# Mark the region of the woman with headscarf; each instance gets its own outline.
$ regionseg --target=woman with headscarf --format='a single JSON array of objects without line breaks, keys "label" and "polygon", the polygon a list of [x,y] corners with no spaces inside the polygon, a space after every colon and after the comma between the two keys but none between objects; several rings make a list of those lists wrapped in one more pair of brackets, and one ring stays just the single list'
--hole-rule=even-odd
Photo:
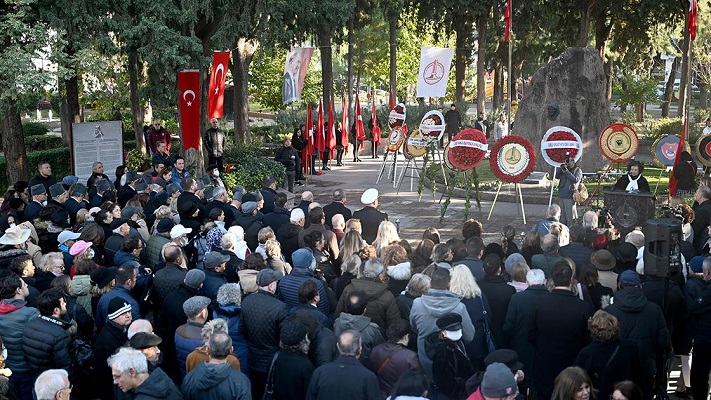
[{"label": "woman with headscarf", "polygon": [[642,176],[644,170],[644,166],[640,161],[633,160],[628,163],[627,174],[619,178],[614,186],[614,190],[618,190],[630,192],[642,192],[649,193],[651,190],[646,178]]}]

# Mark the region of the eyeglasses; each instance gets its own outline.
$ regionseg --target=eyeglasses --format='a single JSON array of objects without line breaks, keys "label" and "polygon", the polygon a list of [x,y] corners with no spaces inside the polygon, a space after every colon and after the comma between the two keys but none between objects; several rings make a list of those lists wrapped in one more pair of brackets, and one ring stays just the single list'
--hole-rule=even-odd
[{"label": "eyeglasses", "polygon": [[68,387],[63,388],[56,392],[59,393],[63,391],[68,390],[71,392],[73,388],[73,384],[69,384],[71,385]]}]

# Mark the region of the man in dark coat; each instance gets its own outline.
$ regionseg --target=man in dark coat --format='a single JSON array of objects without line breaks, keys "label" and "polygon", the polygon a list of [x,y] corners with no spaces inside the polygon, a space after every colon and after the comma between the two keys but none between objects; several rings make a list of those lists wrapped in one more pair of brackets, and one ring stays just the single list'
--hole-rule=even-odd
[{"label": "man in dark coat", "polygon": [[298,238],[300,233],[304,228],[305,216],[303,212],[300,208],[291,209],[289,224],[283,225],[275,232],[277,239],[281,245],[282,252],[287,262],[293,265],[291,257],[293,253],[300,248]]},{"label": "man in dark coat", "polygon": [[[308,216],[309,206],[313,201],[313,193],[310,191],[304,191],[301,195],[301,199],[299,203],[295,208],[298,208],[302,210],[305,216]],[[305,220],[304,228],[307,228],[310,224],[309,220]]]},{"label": "man in dark coat", "polygon": [[370,244],[375,240],[380,222],[388,220],[388,215],[385,213],[377,209],[378,205],[378,193],[377,189],[371,188],[366,190],[361,197],[361,202],[366,206],[361,209],[354,212],[352,217],[360,220],[362,228],[362,236],[365,241]]},{"label": "man in dark coat", "polygon": [[562,370],[573,364],[578,353],[587,343],[587,322],[593,311],[592,306],[577,297],[570,288],[572,280],[572,268],[564,261],[555,263],[551,272],[551,277],[554,287],[550,293],[540,295],[535,303],[528,336],[534,348],[534,369],[533,385],[538,392],[539,398],[550,398],[553,392],[554,380]]},{"label": "man in dark coat", "polygon": [[479,284],[482,292],[488,300],[491,312],[489,316],[490,327],[495,343],[498,348],[509,348],[509,337],[505,335],[503,327],[511,298],[516,293],[516,289],[512,286],[507,284],[506,280],[501,275],[501,260],[497,254],[488,254],[483,261],[484,265],[485,277]]},{"label": "man in dark coat", "polygon": [[275,297],[278,281],[284,276],[279,272],[269,269],[263,269],[257,274],[256,283],[259,288],[257,292],[249,295],[243,300],[241,317],[239,323],[239,331],[248,343],[251,378],[254,398],[258,399],[262,397],[270,364],[275,353],[279,350],[280,330],[282,325],[288,314],[288,306]]},{"label": "man in dark coat", "polygon": [[346,400],[367,400],[381,398],[376,375],[358,361],[362,350],[360,333],[348,330],[343,332],[339,338],[338,347],[340,354],[339,358],[316,369],[311,377],[306,398],[313,400],[341,399]]},{"label": "man in dark coat", "polygon": [[528,288],[522,292],[514,294],[510,300],[503,328],[505,333],[508,337],[511,349],[516,351],[520,360],[523,364],[523,370],[526,375],[533,373],[534,349],[528,339],[528,329],[531,323],[535,305],[538,298],[549,293],[545,286],[545,276],[542,270],[534,269],[527,273],[527,280]]},{"label": "man in dark coat", "polygon": [[709,220],[711,220],[711,200],[711,188],[701,185],[696,191],[694,197],[696,203],[693,208],[695,214],[695,218],[691,225],[694,232],[694,239],[693,244],[697,254],[700,254],[702,250],[709,238],[707,227],[709,226]]},{"label": "man in dark coat", "polygon": [[88,204],[85,200],[87,193],[87,187],[80,183],[76,183],[70,195],[70,196],[64,204],[65,209],[69,212],[70,218],[70,222],[73,226],[76,222],[76,216],[79,210],[86,208]]},{"label": "man in dark coat", "polygon": [[263,179],[262,188],[260,189],[263,199],[263,207],[260,211],[265,215],[274,211],[274,204],[276,192],[276,181],[273,177],[269,176],[265,176]]},{"label": "man in dark coat", "polygon": [[52,176],[52,169],[49,162],[43,161],[39,161],[37,169],[39,173],[28,182],[28,186],[31,188],[38,184],[43,184],[46,193],[49,193],[49,188],[53,185],[57,183],[56,179]]},{"label": "man in dark coat", "polygon": [[327,287],[325,283],[314,276],[314,271],[316,264],[313,254],[310,249],[304,248],[298,250],[292,254],[292,264],[293,268],[292,272],[282,279],[278,283],[279,291],[278,298],[286,304],[289,309],[296,307],[300,304],[299,293],[299,288],[304,282],[308,280],[312,281],[316,284],[319,295],[319,301],[315,304],[318,310],[326,315],[330,315],[332,309],[336,305],[330,303],[327,291]]},{"label": "man in dark coat", "polygon": [[210,202],[204,207],[204,211],[205,215],[209,215],[211,210],[215,208],[218,208],[223,210],[225,217],[224,216],[225,227],[229,227],[233,225],[234,219],[234,215],[231,208],[227,203],[227,194],[225,188],[218,187],[213,190],[212,194],[212,198]]},{"label": "man in dark coat", "polygon": [[455,263],[467,266],[477,282],[481,282],[485,276],[485,272],[483,268],[483,261],[481,260],[485,247],[481,237],[474,236],[467,239],[465,246],[467,253],[466,257]]},{"label": "man in dark coat", "polygon": [[139,177],[137,173],[133,171],[129,171],[125,174],[126,180],[124,185],[118,190],[117,201],[122,208],[126,206],[127,202],[133,198],[138,194],[136,187],[136,183]]},{"label": "man in dark coat", "polygon": [[249,250],[254,251],[258,245],[258,234],[263,226],[261,221],[257,217],[257,203],[253,201],[249,201],[242,204],[242,209],[241,213],[235,221],[235,223],[244,229],[244,239],[247,243]]},{"label": "man in dark coat", "polygon": [[284,323],[280,332],[281,351],[275,361],[273,376],[275,398],[290,398],[301,399],[305,398],[309,383],[313,373],[314,367],[308,357],[309,347],[309,343],[307,337],[308,333],[308,327],[299,320],[290,317]]},{"label": "man in dark coat", "polygon": [[[113,380],[124,393],[132,394],[132,398],[138,400],[162,399],[166,400],[183,399],[182,395],[179,390],[161,368],[157,368],[149,373],[148,362],[145,356],[141,351],[127,347],[120,349],[120,350],[107,361],[110,365],[108,374],[109,378],[114,377]],[[126,366],[132,366],[127,369]]]},{"label": "man in dark coat", "polygon": [[[287,195],[283,192],[277,192],[274,197],[274,205],[273,210],[269,213],[264,215],[262,222],[264,226],[269,226],[276,233],[280,227],[289,223],[290,219],[290,211],[285,207],[287,202]],[[266,205],[266,199],[265,201],[265,207]]]},{"label": "man in dark coat", "polygon": [[711,258],[706,258],[702,265],[702,275],[693,274],[684,287],[684,293],[689,312],[692,317],[692,328],[694,344],[690,379],[692,394],[695,399],[704,399],[709,394],[708,378],[711,371]]},{"label": "man in dark coat", "polygon": [[323,207],[323,209],[325,216],[325,223],[331,230],[333,227],[331,223],[334,215],[339,214],[343,215],[344,220],[347,221],[352,218],[352,212],[349,208],[345,206],[346,202],[346,194],[345,190],[339,188],[335,190],[332,195],[333,201],[329,204]]},{"label": "man in dark coat", "polygon": [[183,179],[181,184],[183,189],[182,193],[178,196],[177,205],[179,214],[181,218],[191,217],[194,212],[188,212],[193,209],[187,203],[194,204],[199,211],[197,218],[197,220],[202,220],[205,216],[203,204],[199,195],[198,184],[193,177]]},{"label": "man in dark coat", "polygon": [[321,232],[323,236],[324,248],[329,253],[331,262],[335,263],[339,255],[339,245],[335,233],[329,230],[325,225],[325,218],[323,209],[320,207],[314,207],[309,211],[308,216],[310,223],[309,227],[300,232],[298,236],[299,246],[303,248],[307,246],[306,245],[304,238],[312,232],[317,231]]},{"label": "man in dark coat", "polygon": [[[448,142],[452,142],[452,137],[458,133],[460,129],[462,119],[461,115],[457,109],[455,104],[451,104],[450,109],[444,115],[445,128],[445,132],[448,138]],[[443,140],[440,140],[440,147],[444,147],[442,145]]]},{"label": "man in dark coat", "polygon": [[102,179],[111,180],[104,172],[104,168],[103,163],[99,161],[95,161],[92,165],[92,173],[88,179],[86,185],[86,187],[90,190],[93,188],[97,181]]},{"label": "man in dark coat", "polygon": [[67,313],[65,297],[61,289],[54,288],[41,293],[37,299],[37,306],[41,315],[34,319],[29,321],[25,327],[22,339],[24,355],[32,374],[37,375],[48,369],[64,369],[71,374],[73,372],[72,365],[72,358],[70,354],[70,338],[67,330],[71,325],[61,319]]},{"label": "man in dark coat", "polygon": [[[96,379],[96,394],[103,399],[113,399],[112,371],[107,364],[107,359],[119,348],[125,345],[128,340],[127,334],[127,330],[132,321],[131,313],[132,309],[130,304],[119,297],[116,297],[109,302],[107,322],[98,334],[94,348],[94,371]],[[145,356],[139,352],[143,357],[145,361]]]},{"label": "man in dark coat", "polygon": [[569,228],[570,236],[570,241],[568,245],[560,247],[559,251],[559,255],[563,257],[570,257],[574,262],[576,267],[576,271],[580,271],[584,265],[589,264],[593,251],[593,249],[584,245],[585,235],[585,229],[580,225],[574,225]]},{"label": "man in dark coat", "polygon": [[643,379],[640,384],[646,398],[652,398],[652,384],[656,371],[657,358],[666,358],[670,350],[670,340],[663,313],[660,307],[656,304],[648,301],[641,289],[641,281],[639,276],[635,271],[627,270],[620,275],[619,290],[615,294],[612,300],[612,304],[604,310],[618,319],[620,327],[620,338],[635,341],[637,345],[643,369]]}]

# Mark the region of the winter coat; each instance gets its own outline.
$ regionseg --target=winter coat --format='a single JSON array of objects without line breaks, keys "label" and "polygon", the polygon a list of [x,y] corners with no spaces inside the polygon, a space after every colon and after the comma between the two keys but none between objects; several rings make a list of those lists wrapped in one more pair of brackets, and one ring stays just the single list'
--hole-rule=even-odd
[{"label": "winter coat", "polygon": [[333,361],[338,358],[339,354],[337,347],[337,343],[338,339],[331,329],[320,327],[317,331],[309,333],[310,343],[308,356],[315,368]]},{"label": "winter coat", "polygon": [[292,264],[292,259],[291,259],[293,252],[299,249],[298,238],[299,234],[304,228],[298,225],[291,223],[281,226],[275,233],[277,239],[281,245],[282,253],[285,257],[286,262]]},{"label": "winter coat", "polygon": [[546,279],[550,279],[551,272],[554,265],[559,261],[564,260],[562,256],[557,253],[552,253],[550,254],[537,254],[532,256],[530,265],[531,269],[540,269],[544,272]]},{"label": "winter coat", "polygon": [[131,295],[130,291],[121,286],[115,286],[112,290],[102,295],[98,303],[96,309],[95,322],[98,332],[102,329],[107,322],[109,302],[114,298],[119,297],[127,303],[131,305],[131,309],[132,319],[135,320],[140,318],[140,309],[139,305]]},{"label": "winter coat", "polygon": [[321,325],[322,326],[329,329],[333,329],[333,323],[329,317],[312,304],[302,303],[297,306],[293,308],[291,308],[289,314],[292,315],[301,310],[304,310],[318,320]]},{"label": "winter coat", "polygon": [[590,259],[593,252],[594,252],[592,248],[588,247],[581,243],[571,241],[570,243],[560,248],[559,251],[560,256],[565,257],[571,258],[574,262],[576,267],[576,271],[580,271],[582,267],[590,263]]},{"label": "winter coat", "polygon": [[548,293],[547,289],[542,285],[534,285],[528,287],[525,291],[515,294],[511,299],[504,324],[504,332],[508,336],[511,349],[515,350],[518,354],[519,359],[523,364],[523,371],[527,374],[533,370],[534,350],[532,345],[528,339],[528,331],[533,314],[535,303],[539,297]]},{"label": "winter coat", "polygon": [[146,263],[148,267],[155,270],[155,266],[163,260],[161,253],[162,249],[164,245],[170,242],[169,234],[157,234],[150,237],[147,242],[144,252]]},{"label": "winter coat", "polygon": [[314,372],[310,381],[306,398],[308,400],[330,400],[334,399],[345,400],[370,400],[380,398],[380,392],[377,378],[375,374],[362,365],[356,358],[347,356],[340,356],[334,361],[317,368]]},{"label": "winter coat", "polygon": [[575,365],[584,369],[592,380],[594,388],[598,390],[596,398],[601,399],[607,399],[613,392],[613,385],[623,380],[630,380],[634,382],[642,382],[643,378],[641,371],[642,367],[635,342],[625,340],[607,343],[594,341],[580,351],[575,361]]},{"label": "winter coat", "polygon": [[700,254],[709,237],[707,230],[708,223],[711,218],[711,200],[707,200],[702,203],[696,204],[693,208],[695,215],[694,221],[692,221],[691,226],[694,232],[694,237],[693,244],[697,254]]},{"label": "winter coat", "polygon": [[8,355],[5,360],[6,366],[16,374],[23,374],[29,372],[29,366],[24,357],[23,342],[24,330],[30,321],[39,316],[39,311],[35,308],[27,306],[25,301],[13,299],[5,299],[0,302],[0,335],[7,350]]},{"label": "winter coat", "polygon": [[661,307],[664,314],[667,328],[668,328],[675,354],[687,354],[691,350],[690,317],[686,302],[680,286],[674,280],[670,279],[667,284],[667,292],[665,298],[664,291],[665,284],[662,278],[647,275],[642,290],[648,300],[655,303]]},{"label": "winter coat", "polygon": [[337,299],[341,299],[340,298],[345,288],[350,284],[352,280],[357,277],[348,272],[343,272],[340,276],[336,278],[331,282],[331,286]]},{"label": "winter coat", "polygon": [[359,359],[365,366],[369,366],[369,359],[372,349],[379,344],[384,343],[384,339],[377,325],[371,321],[369,317],[362,315],[354,315],[344,312],[334,321],[334,334],[339,337],[341,333],[346,330],[352,330],[360,332],[362,336],[362,352]]},{"label": "winter coat", "polygon": [[176,290],[184,280],[188,270],[182,268],[179,264],[167,263],[165,267],[155,272],[153,281],[154,295],[158,302],[158,304],[162,303],[168,294]]},{"label": "winter coat", "polygon": [[[189,373],[196,368],[201,364],[209,361],[210,357],[208,353],[208,348],[206,344],[202,346],[198,347],[189,354],[186,359],[186,369],[187,373]],[[239,359],[233,354],[228,354],[225,360],[227,364],[231,365],[233,369],[243,372]]]},{"label": "winter coat", "polygon": [[349,285],[344,290],[338,302],[336,309],[336,316],[344,311],[346,303],[351,292],[361,290],[366,293],[368,300],[366,310],[364,315],[372,319],[373,322],[378,325],[382,333],[386,332],[388,327],[400,319],[400,314],[393,294],[388,290],[387,286],[377,279],[363,277],[359,279],[353,279]]},{"label": "winter coat", "polygon": [[175,400],[182,400],[183,396],[177,387],[161,368],[156,368],[142,384],[133,390],[134,400],[150,400],[154,399]]},{"label": "winter coat", "polygon": [[464,265],[468,267],[477,282],[483,281],[485,274],[483,267],[483,261],[477,257],[468,256],[454,263],[453,262],[454,266],[459,265]]},{"label": "winter coat", "polygon": [[614,294],[611,305],[604,310],[618,318],[620,329],[620,338],[636,342],[643,368],[646,373],[645,379],[650,379],[656,372],[656,360],[658,356],[666,356],[670,349],[670,340],[663,313],[660,307],[656,304],[648,301],[640,288],[626,287]]},{"label": "winter coat", "polygon": [[226,278],[229,283],[238,283],[239,279],[238,272],[244,261],[244,260],[239,258],[233,251],[229,250],[222,250],[221,253],[230,257],[226,264],[225,268],[225,272]]},{"label": "winter coat", "polygon": [[256,284],[256,279],[258,272],[257,270],[248,269],[238,270],[238,276],[240,285],[242,289],[243,294],[245,295],[257,292],[258,288]]},{"label": "winter coat", "polygon": [[202,289],[204,296],[208,297],[214,302],[217,297],[217,293],[219,289],[222,285],[227,283],[225,273],[220,272],[216,272],[213,270],[207,269],[204,269],[205,277]]},{"label": "winter coat", "polygon": [[369,367],[371,371],[375,372],[378,377],[379,385],[381,392],[386,395],[392,392],[392,388],[401,375],[409,370],[420,370],[421,366],[416,353],[401,344],[388,342],[380,344],[374,347],[370,355]]},{"label": "winter coat", "polygon": [[235,224],[241,226],[244,230],[244,239],[247,243],[249,249],[252,250],[256,249],[258,245],[258,232],[263,228],[262,222],[257,219],[257,217],[251,214],[246,214],[241,212],[235,220],[233,225]]},{"label": "winter coat", "polygon": [[[538,296],[534,305],[528,332],[528,337],[534,349],[534,386],[544,398],[548,398],[552,395],[554,380],[562,370],[573,364],[578,353],[587,343],[587,322],[592,313],[592,307],[584,301],[579,299],[572,291],[561,289],[555,289],[549,293]],[[517,295],[525,294],[527,290]]]},{"label": "winter coat", "polygon": [[414,300],[409,319],[413,332],[410,337],[417,335],[418,356],[424,370],[428,377],[432,378],[432,361],[425,352],[425,339],[431,334],[440,330],[436,324],[436,320],[445,314],[450,313],[456,313],[462,316],[462,331],[463,335],[462,340],[466,343],[474,339],[474,327],[464,304],[462,304],[458,296],[447,290],[435,289],[431,289],[428,293]]},{"label": "winter coat", "polygon": [[402,319],[409,320],[411,310],[415,299],[412,295],[406,291],[396,297],[396,303]]},{"label": "winter coat", "polygon": [[266,262],[268,267],[269,268],[276,271],[281,273],[286,276],[293,270],[290,264],[285,262],[282,258],[268,258]]},{"label": "winter coat", "polygon": [[298,290],[301,284],[307,280],[311,280],[315,282],[319,291],[320,300],[317,304],[318,309],[326,315],[330,315],[331,311],[331,306],[328,300],[329,299],[326,286],[324,282],[314,276],[310,269],[306,268],[294,268],[291,273],[280,280],[278,284],[278,298],[285,303],[290,309],[299,305]]},{"label": "winter coat", "polygon": [[595,310],[596,311],[608,305],[613,294],[613,290],[609,288],[604,286],[599,282],[597,281],[595,285],[587,286],[586,287],[594,306]]},{"label": "winter coat", "polygon": [[290,223],[290,211],[283,207],[278,206],[274,206],[274,210],[265,215],[262,221],[262,225],[271,227],[275,234],[281,227]]},{"label": "winter coat", "polygon": [[506,283],[503,277],[499,276],[486,276],[479,284],[482,292],[487,298],[491,311],[489,318],[490,328],[495,342],[498,348],[509,348],[509,339],[504,333],[503,327],[511,298],[516,293],[516,289]]},{"label": "winter coat", "polygon": [[186,367],[187,356],[197,348],[203,345],[203,341],[201,331],[204,325],[188,320],[187,322],[176,329],[174,337],[177,357],[179,368],[183,378],[187,372]]},{"label": "winter coat", "polygon": [[325,223],[330,229],[334,227],[331,225],[333,216],[337,214],[341,214],[346,222],[347,221],[352,218],[352,211],[341,202],[333,202],[323,207],[324,214],[325,218]]},{"label": "winter coat", "polygon": [[691,277],[684,287],[684,294],[688,310],[692,318],[692,334],[694,343],[701,343],[708,345],[711,341],[711,335],[708,334],[711,332],[711,284],[698,277]]},{"label": "winter coat", "polygon": [[360,219],[362,228],[362,237],[367,243],[372,244],[376,237],[378,228],[381,222],[388,220],[388,215],[374,207],[370,206],[367,206],[359,210],[358,210],[353,213],[353,218]]},{"label": "winter coat", "polygon": [[[466,353],[472,361],[472,365],[477,369],[482,365],[483,359],[488,353],[485,325],[485,317],[488,317],[487,322],[490,326],[492,313],[486,295],[482,294],[473,298],[465,298],[460,300],[464,304],[474,326],[474,337],[472,341],[465,344]],[[498,348],[504,348],[497,343]]]},{"label": "winter coat", "polygon": [[304,240],[304,237],[312,232],[317,231],[321,232],[323,236],[324,248],[328,253],[332,262],[334,262],[338,259],[339,253],[339,246],[335,234],[331,231],[323,224],[316,224],[312,223],[309,227],[301,231],[298,235],[299,247],[306,247]]},{"label": "winter coat", "polygon": [[25,327],[22,339],[22,346],[24,355],[31,372],[35,376],[48,369],[66,369],[71,375],[72,371],[72,359],[69,348],[70,338],[67,330],[69,324],[59,319],[54,318],[50,316],[40,316],[29,321]]},{"label": "winter coat", "polygon": [[411,265],[409,261],[386,267],[385,269],[389,279],[388,284],[388,288],[393,295],[393,296],[397,296],[405,290],[411,276]]},{"label": "winter coat", "polygon": [[111,373],[111,369],[107,364],[107,359],[119,348],[125,345],[128,340],[126,329],[110,321],[101,330],[98,335],[94,347],[94,375],[96,378],[96,384],[94,388],[96,391],[95,395],[104,399],[113,399],[113,387]]},{"label": "winter coat", "polygon": [[307,389],[315,368],[305,353],[286,350],[281,350],[276,360],[274,366],[273,374],[274,390],[274,399],[305,399]]},{"label": "winter coat", "polygon": [[248,342],[250,369],[264,373],[268,370],[273,356],[279,349],[279,333],[283,322],[288,315],[288,308],[286,304],[279,300],[271,293],[260,290],[255,293],[245,297],[242,303],[242,311],[239,323],[239,331]]},{"label": "winter coat", "polygon": [[464,398],[466,380],[472,375],[474,371],[465,350],[464,345],[461,340],[454,342],[448,339],[439,337],[439,332],[434,332],[428,336],[425,343],[427,355],[433,360],[432,371],[433,369],[433,383],[438,392],[440,392],[453,399],[459,399]]},{"label": "winter coat", "polygon": [[574,186],[582,181],[582,171],[580,167],[576,166],[571,169],[567,169],[564,171],[560,169],[558,170],[559,174],[558,194],[559,198],[564,199],[572,199],[573,194],[574,190]]},{"label": "winter coat", "polygon": [[71,295],[76,296],[77,298],[77,303],[82,306],[89,315],[94,315],[91,304],[91,293],[90,295],[91,280],[89,275],[75,275],[72,279],[72,288]]},{"label": "winter coat", "polygon": [[221,318],[227,321],[228,329],[229,334],[232,340],[233,351],[238,358],[240,363],[240,369],[243,373],[248,374],[248,345],[246,339],[239,333],[239,323],[241,312],[241,306],[232,304],[228,305],[221,305],[217,304],[214,308],[213,314],[213,318]]},{"label": "winter coat", "polygon": [[206,362],[199,365],[188,373],[183,382],[181,389],[183,395],[186,400],[220,400],[224,399],[247,400],[251,400],[251,385],[247,377],[241,372],[235,370],[229,363],[213,364]]}]

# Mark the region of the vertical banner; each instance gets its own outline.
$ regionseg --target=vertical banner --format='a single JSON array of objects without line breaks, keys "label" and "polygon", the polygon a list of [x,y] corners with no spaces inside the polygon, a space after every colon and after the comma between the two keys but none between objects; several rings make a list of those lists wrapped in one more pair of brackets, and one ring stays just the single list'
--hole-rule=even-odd
[{"label": "vertical banner", "polygon": [[356,95],[356,114],[355,129],[355,133],[356,145],[358,145],[358,141],[360,141],[360,147],[357,151],[361,150],[363,147],[363,142],[365,139],[365,132],[363,124],[362,114],[358,95]]},{"label": "vertical banner", "polygon": [[330,150],[330,158],[333,159],[336,146],[335,122],[334,117],[334,109],[333,98],[329,103],[329,107],[327,129],[327,133],[325,147]]},{"label": "vertical banner", "polygon": [[379,146],[381,141],[381,130],[378,124],[377,117],[377,112],[375,102],[373,98],[372,105],[371,115],[372,119],[372,125],[373,127],[371,131],[375,146]]},{"label": "vertical banner", "polygon": [[323,156],[319,153],[321,153],[325,151],[324,123],[323,103],[320,99],[318,110],[316,130],[314,133],[315,137],[315,147],[319,154],[319,156]]},{"label": "vertical banner", "polygon": [[287,53],[284,71],[282,93],[282,98],[283,104],[288,104],[294,101],[300,100],[305,78],[310,60],[314,52],[314,48],[293,48]]},{"label": "vertical banner", "polygon": [[179,97],[180,117],[183,145],[186,150],[192,148],[199,149],[200,145],[200,76],[198,70],[187,70],[178,72],[178,86],[180,93]]},{"label": "vertical banner", "polygon": [[230,51],[223,52],[219,51],[213,51],[213,58],[212,69],[211,73],[208,96],[208,107],[207,111],[208,115],[208,119],[224,117],[224,93],[226,72],[229,66]]},{"label": "vertical banner", "polygon": [[417,97],[444,97],[445,95],[454,49],[444,48],[421,47],[421,58],[418,77],[417,93]]},{"label": "vertical banner", "polygon": [[510,39],[511,27],[511,20],[512,16],[511,3],[512,0],[507,0],[507,5],[505,13],[505,42],[508,43]]},{"label": "vertical banner", "polygon": [[312,112],[313,114],[312,105],[309,101],[307,108],[306,124],[303,131],[303,136],[302,138],[304,145],[301,155],[302,161],[303,170],[304,174],[308,173],[311,163],[311,157],[313,153],[313,142],[312,137],[313,129]]},{"label": "vertical banner", "polygon": [[341,142],[344,147],[344,150],[347,154],[349,147],[349,134],[348,134],[350,127],[349,122],[348,109],[348,105],[347,100],[345,95],[343,95],[342,106],[342,119]]}]

